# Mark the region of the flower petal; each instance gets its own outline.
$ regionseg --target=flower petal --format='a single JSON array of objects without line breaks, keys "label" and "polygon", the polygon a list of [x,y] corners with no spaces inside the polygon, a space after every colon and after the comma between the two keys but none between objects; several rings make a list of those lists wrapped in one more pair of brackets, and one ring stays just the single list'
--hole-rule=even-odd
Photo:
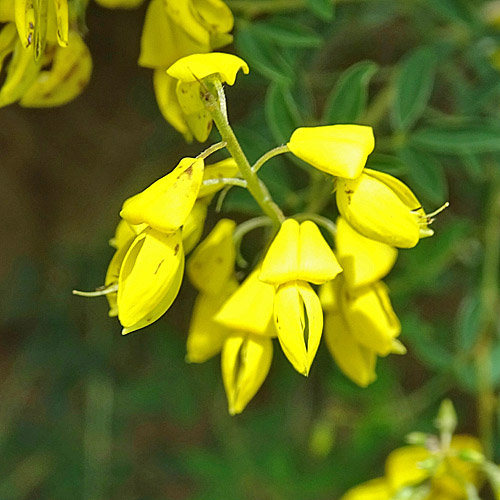
[{"label": "flower petal", "polygon": [[296,129],[292,135],[287,145],[293,154],[321,170],[335,176],[353,179],[360,175],[366,163],[367,158],[374,148],[374,139],[372,127],[357,125],[331,125],[318,127],[304,127]]},{"label": "flower petal", "polygon": [[132,224],[145,223],[158,231],[167,232],[175,231],[185,223],[195,203],[202,180],[204,165],[203,159],[183,158],[172,172],[158,180],[142,192],[126,200],[119,215]]},{"label": "flower petal", "polygon": [[324,239],[316,225],[310,221],[306,221],[300,224],[294,219],[287,219],[283,223],[279,231],[268,250],[264,259],[260,276],[260,280],[273,284],[279,284],[295,280],[311,282],[317,284],[323,283],[332,279],[342,270],[332,250]]},{"label": "flower petal", "polygon": [[233,220],[227,219],[221,219],[203,242],[198,246],[189,260],[187,268],[187,273],[192,284],[201,292],[208,294],[218,295],[233,274],[236,256],[236,252],[233,240],[233,234],[236,224]]},{"label": "flower petal", "polygon": [[216,73],[220,74],[221,80],[230,85],[234,84],[236,76],[240,69],[247,75],[249,71],[247,63],[240,58],[231,54],[213,52],[206,54],[194,54],[184,57],[176,62],[168,68],[167,73],[171,76],[183,82],[194,82]]},{"label": "flower petal", "polygon": [[297,281],[281,284],[277,289],[274,306],[274,319],[279,341],[286,356],[297,371],[303,375],[307,376],[319,346],[323,327],[323,315],[319,299],[308,283]]},{"label": "flower petal", "polygon": [[359,233],[349,225],[345,219],[339,217],[336,222],[337,226],[337,230],[335,239],[337,255],[344,271],[343,275],[347,283],[347,287],[354,288],[378,281],[387,275],[392,268],[397,258],[397,250],[389,245],[365,237]]},{"label": "flower petal", "polygon": [[194,204],[193,208],[182,227],[182,233],[183,245],[185,254],[190,253],[200,240],[204,229],[204,226],[207,213],[207,204],[203,201],[198,201]]},{"label": "flower petal", "polygon": [[363,173],[357,180],[338,179],[337,186],[337,203],[340,214],[355,229],[364,236],[395,247],[409,248],[414,246],[418,243],[420,230],[417,215],[404,203],[393,189],[376,177]]},{"label": "flower petal", "polygon": [[345,292],[347,298],[343,304],[344,314],[351,330],[357,341],[382,356],[388,355],[393,350],[393,339],[400,335],[401,325],[391,306],[387,288],[383,282],[378,282],[371,285]]},{"label": "flower petal", "polygon": [[90,53],[82,38],[75,32],[70,31],[67,47],[56,47],[50,69],[40,71],[36,79],[26,91],[20,100],[21,107],[50,107],[59,106],[67,103],[82,93],[90,79],[92,71],[92,61]]},{"label": "flower petal", "polygon": [[125,334],[143,327],[155,321],[166,312],[177,295],[182,279],[184,267],[184,254],[182,246],[181,231],[165,234],[148,227],[134,241],[125,256],[120,272],[118,287],[118,305],[119,319],[124,328],[123,333]]},{"label": "flower petal", "polygon": [[350,489],[342,496],[340,500],[390,500],[393,494],[385,478],[377,478],[363,483]]},{"label": "flower petal", "polygon": [[341,311],[327,313],[325,317],[325,331],[324,333],[327,346],[336,363],[342,372],[354,382],[362,387],[366,387],[376,379],[375,369],[377,357],[374,351],[364,346],[357,341],[350,329]]},{"label": "flower petal", "polygon": [[229,414],[234,415],[241,413],[260,388],[268,374],[271,364],[273,352],[272,340],[266,337],[234,334],[225,341],[222,351],[221,362],[223,380],[228,402]]},{"label": "flower petal", "polygon": [[176,92],[177,81],[168,75],[163,67],[154,71],[153,81],[155,93],[158,106],[164,118],[179,132],[184,136],[187,142],[192,142],[192,135],[188,127],[185,117],[179,104]]},{"label": "flower petal", "polygon": [[246,279],[234,293],[225,303],[214,319],[228,328],[257,335],[272,336],[276,336],[271,320],[273,313],[273,306],[275,291],[273,286],[263,282],[258,279],[259,270],[257,267]]},{"label": "flower petal", "polygon": [[200,363],[204,362],[220,352],[224,342],[231,331],[213,320],[215,315],[229,295],[236,289],[238,285],[236,281],[229,281],[219,295],[207,294],[200,293],[196,299],[193,309],[186,346],[187,349],[186,362]]}]

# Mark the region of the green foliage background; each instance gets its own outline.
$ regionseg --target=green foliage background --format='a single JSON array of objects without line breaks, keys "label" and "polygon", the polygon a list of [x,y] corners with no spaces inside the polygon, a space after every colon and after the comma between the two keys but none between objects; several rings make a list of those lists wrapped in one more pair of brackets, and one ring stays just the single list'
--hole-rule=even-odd
[{"label": "green foliage background", "polygon": [[[379,360],[377,382],[361,390],[341,374],[322,345],[308,380],[296,374],[279,352],[263,389],[240,417],[228,417],[217,358],[203,365],[184,364],[185,340],[194,293],[187,282],[168,316],[147,329],[122,338],[117,321],[108,318],[105,300],[86,301],[71,296],[71,288],[91,289],[101,283],[112,251],[106,244],[113,232],[121,201],[171,169],[182,156],[197,154],[203,148],[187,144],[163,121],[154,101],[150,72],[136,66],[145,7],[133,12],[107,11],[89,4],[87,40],[94,59],[94,74],[88,91],[75,102],[60,109],[28,110],[13,106],[0,111],[1,174],[0,201],[4,232],[0,263],[0,499],[165,500],[310,500],[336,499],[351,486],[383,473],[384,458],[411,430],[432,431],[432,420],[443,397],[451,397],[459,413],[459,431],[479,435],[494,460],[500,461],[497,389],[500,383],[500,361],[498,281],[500,226],[500,72],[491,65],[491,55],[500,43],[500,32],[484,23],[484,2],[469,0],[338,0],[236,0],[228,2],[237,17],[234,51],[248,61],[252,72],[227,91],[231,120],[250,159],[285,141],[296,126],[349,122],[373,125],[378,143],[368,166],[398,175],[413,188],[429,212],[449,199],[451,207],[433,224],[437,234],[410,251],[401,251],[398,264],[388,281],[395,307],[403,325],[402,341],[408,348],[408,355]],[[262,172],[269,189],[289,214],[301,209],[307,201],[301,166],[277,157]],[[250,199],[234,188],[223,207],[234,215],[256,210]],[[333,204],[323,208],[334,217]]]}]

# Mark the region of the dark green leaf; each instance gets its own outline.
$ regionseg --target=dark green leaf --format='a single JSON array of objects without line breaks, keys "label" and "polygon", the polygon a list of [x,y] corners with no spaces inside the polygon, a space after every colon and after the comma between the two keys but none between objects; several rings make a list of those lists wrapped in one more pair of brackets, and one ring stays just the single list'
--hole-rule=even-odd
[{"label": "dark green leaf", "polygon": [[434,205],[439,205],[446,201],[448,191],[446,177],[441,163],[433,156],[427,153],[407,147],[399,151],[399,156],[409,167],[409,177],[412,185],[417,193]]},{"label": "dark green leaf", "polygon": [[253,31],[249,25],[240,28],[235,39],[235,43],[241,55],[248,63],[252,69],[254,69],[265,77],[275,82],[290,83],[293,81],[293,69],[282,55],[275,45],[268,43],[262,43],[258,36]]},{"label": "dark green leaf", "polygon": [[334,16],[334,0],[307,0],[307,4],[310,11],[316,16],[320,19],[325,21],[329,21],[333,20]]},{"label": "dark green leaf", "polygon": [[406,174],[408,171],[408,166],[401,159],[396,156],[378,153],[372,153],[368,158],[366,167],[372,169],[384,172],[393,175],[397,176]]},{"label": "dark green leaf", "polygon": [[439,126],[422,129],[412,134],[409,142],[420,149],[438,153],[451,154],[498,152],[500,151],[500,127],[485,122],[485,124],[474,124],[458,126]]},{"label": "dark green leaf", "polygon": [[289,139],[291,134],[301,123],[301,117],[289,86],[273,84],[269,88],[266,96],[265,109],[265,114],[267,123],[273,135],[278,143],[286,143]]},{"label": "dark green leaf", "polygon": [[408,130],[420,117],[424,111],[431,95],[434,83],[437,61],[435,52],[430,47],[423,47],[418,49],[409,55],[402,64],[396,83],[396,90],[392,113],[392,119],[394,127],[398,130]]},{"label": "dark green leaf", "polygon": [[317,47],[321,45],[322,39],[314,30],[290,19],[282,18],[275,18],[269,21],[254,23],[252,26],[252,30],[257,36],[275,43],[278,45],[286,47],[303,48]]},{"label": "dark green leaf", "polygon": [[474,290],[471,294],[464,298],[460,306],[457,316],[457,320],[456,329],[458,345],[461,350],[465,352],[469,352],[473,348],[480,330],[479,322],[481,318],[481,301],[476,290]]},{"label": "dark green leaf", "polygon": [[473,10],[470,5],[466,0],[428,0],[428,4],[436,11],[450,20],[455,21],[460,21],[469,25],[473,24],[477,21],[474,15]]},{"label": "dark green leaf", "polygon": [[327,100],[323,116],[323,122],[328,123],[355,123],[365,110],[368,94],[368,85],[372,76],[374,75],[378,68],[376,64],[370,61],[361,61],[348,68],[341,76],[332,91]]}]

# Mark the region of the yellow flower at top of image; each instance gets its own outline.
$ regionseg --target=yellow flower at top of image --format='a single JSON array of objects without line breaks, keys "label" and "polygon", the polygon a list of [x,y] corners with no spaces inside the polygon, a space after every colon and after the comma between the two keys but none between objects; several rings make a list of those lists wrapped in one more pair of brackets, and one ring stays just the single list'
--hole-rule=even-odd
[{"label": "yellow flower at top of image", "polygon": [[[476,464],[461,460],[458,455],[463,450],[471,450],[480,453],[482,449],[478,439],[468,435],[455,435],[451,440],[449,451],[444,453],[439,450],[432,452],[421,446],[411,445],[396,449],[388,457],[385,464],[385,476],[361,484],[352,488],[342,496],[340,500],[391,500],[396,494],[404,489],[408,489],[408,495],[412,494],[411,490],[419,487],[423,488],[421,496],[422,500],[463,500],[468,498],[466,489],[468,484],[478,486],[480,482],[480,474]],[[434,471],[427,468],[422,468],[422,464],[429,460],[436,460],[437,467]],[[410,495],[403,498],[412,498]]]},{"label": "yellow flower at top of image", "polygon": [[152,0],[148,7],[141,39],[139,65],[154,69],[154,89],[159,109],[166,120],[190,142],[193,136],[201,142],[205,141],[210,130],[206,131],[209,125],[191,119],[192,124],[187,121],[177,99],[176,92],[177,81],[166,73],[166,69],[179,59],[192,54],[209,53],[231,43],[232,39],[231,31],[234,23],[233,15],[225,3],[221,0]]},{"label": "yellow flower at top of image", "polygon": [[167,75],[177,81],[175,90],[176,94],[175,110],[168,113],[176,118],[177,123],[185,123],[187,128],[199,142],[203,142],[207,139],[212,127],[212,118],[205,105],[202,95],[202,80],[212,75],[218,75],[222,83],[234,84],[237,74],[241,70],[247,75],[249,71],[247,63],[235,55],[215,52],[206,54],[194,54],[180,59],[167,69]]},{"label": "yellow flower at top of image", "polygon": [[320,343],[323,327],[323,314],[319,299],[309,283],[321,284],[333,279],[342,270],[333,252],[314,223],[310,221],[299,223],[293,219],[287,219],[283,223],[278,233],[271,244],[264,258],[259,279],[276,287],[276,295],[274,301],[274,321],[279,341],[286,356],[297,371],[304,375],[308,374]]},{"label": "yellow flower at top of image", "polygon": [[90,53],[81,36],[75,31],[69,28],[70,23],[67,0],[44,0],[40,2],[30,2],[19,0],[10,2],[11,8],[6,8],[6,2],[0,2],[0,20],[8,23],[0,30],[0,51],[1,57],[0,66],[6,65],[5,78],[0,89],[0,108],[18,101],[22,107],[53,107],[65,104],[80,94],[89,82],[92,70],[92,61]]}]

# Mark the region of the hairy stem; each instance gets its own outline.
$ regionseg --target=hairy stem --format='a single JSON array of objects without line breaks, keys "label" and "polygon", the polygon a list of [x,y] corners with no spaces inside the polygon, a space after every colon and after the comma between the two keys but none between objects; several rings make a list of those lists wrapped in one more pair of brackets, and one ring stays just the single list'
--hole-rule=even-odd
[{"label": "hairy stem", "polygon": [[206,106],[211,114],[217,128],[223,140],[226,144],[227,149],[237,164],[241,174],[247,183],[247,188],[264,213],[273,220],[274,226],[279,227],[284,219],[284,215],[272,199],[266,187],[261,181],[251,167],[249,162],[240,145],[231,127],[227,118],[218,103],[226,101],[220,80],[215,77],[206,80],[210,92],[205,97]]}]

